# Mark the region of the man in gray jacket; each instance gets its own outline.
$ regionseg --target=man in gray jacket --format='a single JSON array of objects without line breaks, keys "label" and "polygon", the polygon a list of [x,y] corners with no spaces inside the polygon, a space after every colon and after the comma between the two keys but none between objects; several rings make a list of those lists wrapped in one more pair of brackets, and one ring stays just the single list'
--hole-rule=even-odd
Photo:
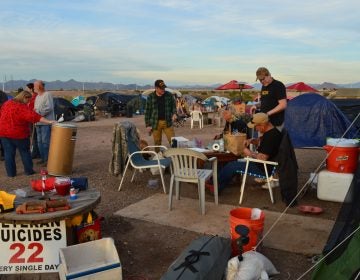
[{"label": "man in gray jacket", "polygon": [[[37,94],[34,105],[34,110],[39,114],[49,120],[55,120],[54,107],[53,97],[51,93],[45,90],[45,85],[43,81],[39,80],[34,82],[34,90]],[[43,166],[47,165],[48,156],[50,143],[51,129],[51,125],[39,122],[36,125],[37,138],[40,155],[41,159],[38,163]]]}]

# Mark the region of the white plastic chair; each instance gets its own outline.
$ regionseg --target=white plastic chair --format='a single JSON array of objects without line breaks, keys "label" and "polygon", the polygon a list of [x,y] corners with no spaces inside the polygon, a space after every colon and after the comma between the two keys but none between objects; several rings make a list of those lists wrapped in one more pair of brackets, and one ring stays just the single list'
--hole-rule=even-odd
[{"label": "white plastic chair", "polygon": [[[199,205],[201,214],[205,215],[205,181],[212,176],[213,178],[215,204],[218,205],[218,193],[217,170],[217,158],[213,157],[209,159],[203,153],[184,148],[170,148],[164,152],[165,157],[171,158],[171,163],[172,167],[169,194],[169,210],[172,210],[172,201],[174,181],[176,188],[176,199],[180,200],[180,182],[196,183],[198,185]],[[212,169],[204,169],[198,168],[199,160],[212,163]]]},{"label": "white plastic chair", "polygon": [[190,114],[191,116],[191,129],[193,128],[194,124],[194,122],[198,122],[199,124],[199,128],[202,129],[203,127],[203,115],[201,111],[195,110],[193,112],[192,110]]},{"label": "white plastic chair", "polygon": [[141,151],[133,141],[129,140],[128,145],[128,149],[129,153],[128,158],[120,183],[118,190],[119,191],[121,190],[122,184],[126,174],[128,168],[130,164],[135,169],[131,178],[132,183],[135,177],[136,170],[141,170],[151,168],[158,168],[159,170],[164,192],[166,195],[166,189],[164,181],[163,171],[166,167],[170,166],[171,161],[169,158],[149,160],[144,158],[144,155],[148,155],[152,158],[157,154],[156,152],[148,149],[159,147],[165,149],[167,148],[164,146],[147,146]]},{"label": "white plastic chair", "polygon": [[[270,184],[270,182],[274,179],[272,178],[275,172],[276,168],[277,165],[278,167],[278,162],[261,160],[248,157],[243,158],[245,159],[240,159],[241,161],[245,160],[246,162],[246,166],[244,171],[239,171],[237,172],[243,174],[242,182],[240,190],[240,195],[239,204],[243,203],[242,202],[243,196],[245,190],[245,186],[247,175],[252,176],[263,179],[266,179],[266,181],[268,188],[270,196],[271,202],[274,203],[272,188]],[[250,162],[258,163],[262,163],[264,167],[265,172],[265,176],[262,174],[258,174],[248,173],[248,167]],[[273,166],[272,172],[269,177],[269,174],[267,168],[268,164],[269,165]]]}]

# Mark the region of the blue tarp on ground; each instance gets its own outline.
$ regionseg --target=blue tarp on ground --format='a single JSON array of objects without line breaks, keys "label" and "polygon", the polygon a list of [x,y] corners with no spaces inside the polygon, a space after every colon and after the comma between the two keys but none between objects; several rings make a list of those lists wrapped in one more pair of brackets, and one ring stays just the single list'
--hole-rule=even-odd
[{"label": "blue tarp on ground", "polygon": [[289,101],[287,108],[285,111],[285,126],[290,136],[292,143],[295,148],[306,147],[321,147],[326,145],[326,137],[337,138],[343,137],[346,138],[359,138],[359,132],[352,126],[345,136],[342,135],[349,128],[351,123],[349,120],[332,102],[320,95],[315,93],[307,93],[296,97]]}]

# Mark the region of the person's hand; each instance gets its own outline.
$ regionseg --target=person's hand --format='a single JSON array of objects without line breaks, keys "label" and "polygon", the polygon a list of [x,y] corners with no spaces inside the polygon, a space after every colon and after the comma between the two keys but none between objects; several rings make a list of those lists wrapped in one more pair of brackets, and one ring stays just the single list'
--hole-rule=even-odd
[{"label": "person's hand", "polygon": [[177,115],[175,113],[172,117],[172,121],[175,122],[177,119]]}]

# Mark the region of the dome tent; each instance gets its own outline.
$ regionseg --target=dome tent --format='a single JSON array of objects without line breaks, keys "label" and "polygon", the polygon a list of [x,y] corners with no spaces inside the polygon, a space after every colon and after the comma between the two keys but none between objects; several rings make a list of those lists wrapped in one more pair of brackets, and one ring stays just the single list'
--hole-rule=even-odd
[{"label": "dome tent", "polygon": [[332,102],[320,95],[315,93],[307,93],[296,97],[289,101],[285,113],[285,126],[290,136],[294,148],[307,147],[321,147],[325,145],[327,137],[336,138],[344,137],[347,138],[359,138],[358,132],[353,127],[343,136],[344,132],[348,129],[351,124],[349,120]]}]

